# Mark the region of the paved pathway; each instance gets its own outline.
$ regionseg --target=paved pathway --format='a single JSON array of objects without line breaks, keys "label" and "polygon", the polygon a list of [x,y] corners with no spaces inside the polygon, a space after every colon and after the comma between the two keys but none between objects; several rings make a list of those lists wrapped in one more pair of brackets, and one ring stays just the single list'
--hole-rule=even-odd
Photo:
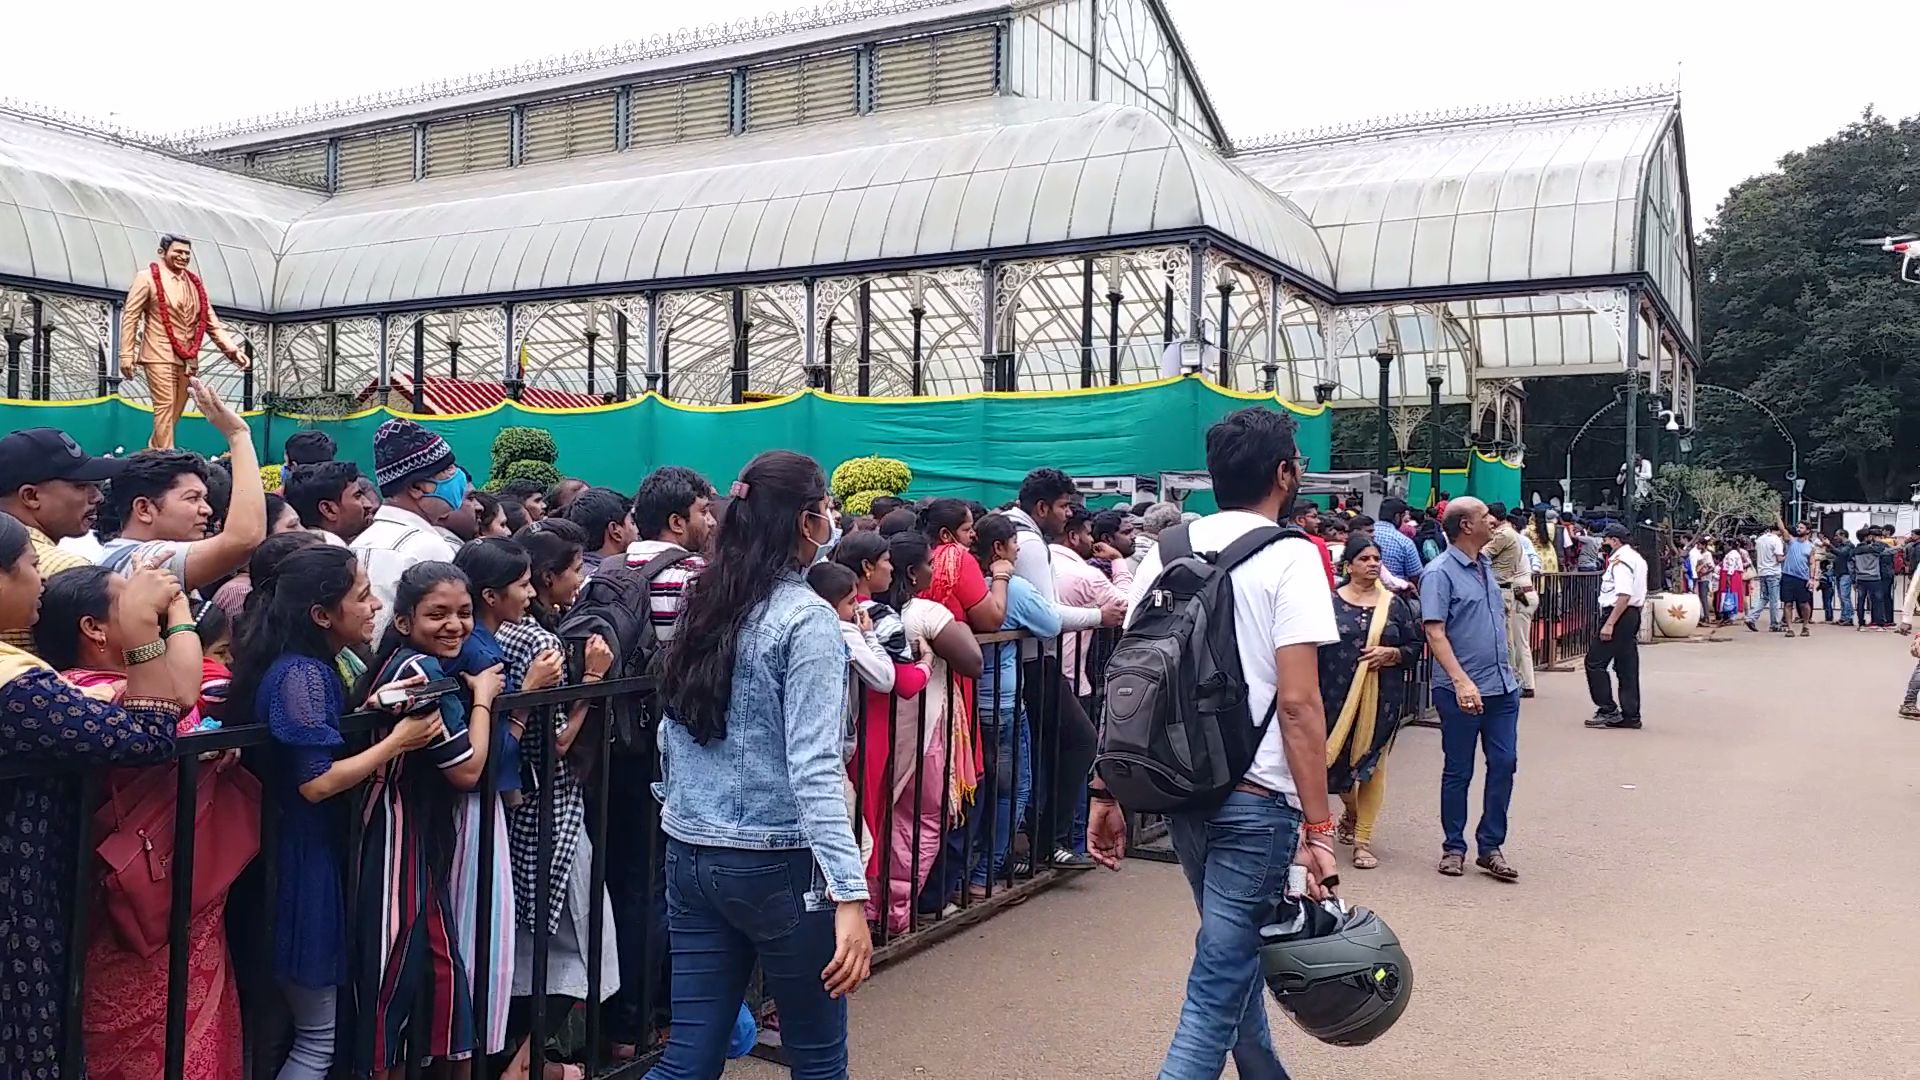
[{"label": "paved pathway", "polygon": [[[1900,637],[1820,627],[1806,640],[1738,632],[1726,642],[1665,644],[1643,651],[1649,727],[1641,732],[1583,730],[1590,709],[1579,673],[1542,673],[1539,697],[1525,705],[1509,855],[1525,877],[1518,885],[1436,876],[1439,737],[1431,728],[1405,732],[1392,757],[1392,788],[1377,837],[1382,869],[1350,875],[1349,897],[1382,911],[1407,943],[1416,967],[1416,1000],[1398,1028],[1370,1048],[1339,1050],[1309,1042],[1274,1013],[1282,1054],[1298,1078],[1601,1078],[1920,1077],[1920,724],[1893,715],[1911,663]],[[1143,863],[1057,888],[961,937],[883,972],[855,998],[852,1038],[855,1080],[1153,1077],[1177,1015],[1195,922],[1178,869]],[[785,1072],[759,1062],[735,1064],[728,1077],[779,1077]]]}]

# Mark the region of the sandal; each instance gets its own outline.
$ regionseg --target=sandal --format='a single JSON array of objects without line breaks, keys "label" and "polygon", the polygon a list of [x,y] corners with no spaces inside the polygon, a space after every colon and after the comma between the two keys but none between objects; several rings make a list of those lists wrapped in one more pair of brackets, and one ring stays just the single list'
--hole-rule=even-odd
[{"label": "sandal", "polygon": [[1465,853],[1449,851],[1443,853],[1437,868],[1438,872],[1444,876],[1459,877],[1463,875],[1464,871]]},{"label": "sandal", "polygon": [[1353,819],[1349,817],[1343,817],[1337,826],[1336,837],[1339,844],[1352,847],[1355,843],[1356,828]]},{"label": "sandal", "polygon": [[1520,875],[1505,859],[1503,853],[1496,850],[1480,855],[1476,860],[1476,865],[1486,873],[1502,882],[1516,882]]},{"label": "sandal", "polygon": [[1351,865],[1356,869],[1372,869],[1378,867],[1379,861],[1367,845],[1357,844],[1352,856]]},{"label": "sandal", "polygon": [[1902,705],[1898,711],[1898,715],[1904,718],[1920,720],[1920,706],[1910,705]]}]

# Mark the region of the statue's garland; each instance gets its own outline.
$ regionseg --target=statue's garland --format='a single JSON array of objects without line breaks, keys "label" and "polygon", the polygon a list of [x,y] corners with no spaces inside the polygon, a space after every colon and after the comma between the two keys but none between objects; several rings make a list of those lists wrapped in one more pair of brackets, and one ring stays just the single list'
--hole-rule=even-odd
[{"label": "statue's garland", "polygon": [[158,263],[151,263],[150,268],[156,304],[171,347],[175,356],[191,365],[198,359],[209,321],[209,303],[204,285],[196,274],[186,270],[185,275],[196,291],[198,303],[197,315],[190,345],[182,343],[175,331]]}]

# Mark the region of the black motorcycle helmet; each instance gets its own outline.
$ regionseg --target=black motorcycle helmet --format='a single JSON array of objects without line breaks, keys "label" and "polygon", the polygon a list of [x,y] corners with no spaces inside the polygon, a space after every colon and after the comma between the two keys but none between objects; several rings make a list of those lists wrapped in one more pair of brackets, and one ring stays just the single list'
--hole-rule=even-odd
[{"label": "black motorcycle helmet", "polygon": [[1304,916],[1295,920],[1299,925],[1274,925],[1261,929],[1262,946],[1259,951],[1262,974],[1277,1003],[1302,1030],[1325,1043],[1346,1046],[1366,1045],[1393,1026],[1407,1007],[1412,991],[1411,962],[1391,929],[1374,913],[1363,907],[1342,911],[1334,904],[1303,904]]}]

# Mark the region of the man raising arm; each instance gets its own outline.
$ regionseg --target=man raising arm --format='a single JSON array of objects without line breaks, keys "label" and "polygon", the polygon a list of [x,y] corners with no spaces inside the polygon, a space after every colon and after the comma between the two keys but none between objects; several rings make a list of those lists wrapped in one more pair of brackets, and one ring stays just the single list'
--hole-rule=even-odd
[{"label": "man raising arm", "polygon": [[210,537],[205,534],[213,511],[208,498],[208,464],[196,454],[177,450],[146,450],[130,455],[123,473],[111,482],[110,495],[123,523],[120,535],[102,547],[101,565],[126,576],[160,558],[159,567],[172,573],[187,592],[198,589],[242,569],[266,536],[266,504],[258,460],[245,420],[199,379],[190,379],[187,387],[203,416],[227,440],[232,478],[230,503],[222,531]]}]

